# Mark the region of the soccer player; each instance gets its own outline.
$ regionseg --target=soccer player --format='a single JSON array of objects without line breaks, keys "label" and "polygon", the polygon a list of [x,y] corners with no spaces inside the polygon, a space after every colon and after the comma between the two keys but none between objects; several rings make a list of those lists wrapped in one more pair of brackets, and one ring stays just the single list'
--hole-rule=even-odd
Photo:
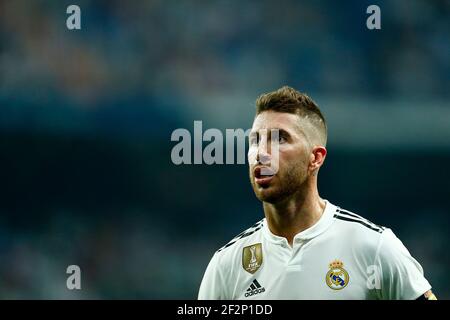
[{"label": "soccer player", "polygon": [[[283,87],[276,91],[261,95],[256,102],[256,115],[249,137],[249,173],[251,184],[258,199],[262,202],[265,218],[237,236],[215,253],[206,270],[199,291],[198,299],[427,299],[432,300],[436,299],[420,265],[390,229],[377,225],[358,215],[335,205],[319,196],[317,185],[318,173],[326,157],[327,126],[320,109],[310,97],[289,87]],[[272,145],[277,145],[277,152],[273,152]]]}]

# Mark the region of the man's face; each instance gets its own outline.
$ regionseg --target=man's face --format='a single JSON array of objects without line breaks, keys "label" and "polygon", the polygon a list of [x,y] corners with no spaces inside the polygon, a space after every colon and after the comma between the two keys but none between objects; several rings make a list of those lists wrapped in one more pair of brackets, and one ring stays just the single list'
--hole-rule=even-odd
[{"label": "man's face", "polygon": [[[311,151],[303,130],[299,116],[294,114],[269,111],[264,111],[255,118],[249,137],[249,150],[248,154],[249,164],[249,173],[251,184],[258,199],[265,202],[274,203],[287,199],[301,189],[308,177],[309,173],[308,169],[311,156]],[[276,135],[271,134],[272,130],[278,130],[278,142],[273,139]],[[278,143],[278,153],[276,149],[275,143]]]}]

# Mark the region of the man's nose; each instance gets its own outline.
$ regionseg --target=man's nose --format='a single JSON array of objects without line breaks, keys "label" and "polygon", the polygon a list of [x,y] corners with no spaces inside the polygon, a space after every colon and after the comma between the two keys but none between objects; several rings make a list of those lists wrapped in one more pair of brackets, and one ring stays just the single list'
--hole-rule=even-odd
[{"label": "man's nose", "polygon": [[263,164],[270,164],[271,157],[268,151],[267,144],[261,144],[258,148],[257,159],[256,159],[258,163]]}]

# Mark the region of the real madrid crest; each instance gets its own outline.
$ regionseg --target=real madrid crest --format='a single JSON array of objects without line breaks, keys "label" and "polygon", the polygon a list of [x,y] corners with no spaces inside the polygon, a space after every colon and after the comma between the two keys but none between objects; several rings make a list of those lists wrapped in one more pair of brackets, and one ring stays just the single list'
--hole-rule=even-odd
[{"label": "real madrid crest", "polygon": [[349,275],[347,271],[343,268],[344,266],[343,262],[338,260],[333,260],[329,265],[330,270],[327,272],[326,277],[326,282],[329,287],[334,290],[340,290],[347,286],[347,285],[349,281]]},{"label": "real madrid crest", "polygon": [[260,267],[263,261],[262,249],[262,245],[261,243],[257,243],[243,248],[242,260],[243,268],[248,272],[252,274],[254,274]]}]

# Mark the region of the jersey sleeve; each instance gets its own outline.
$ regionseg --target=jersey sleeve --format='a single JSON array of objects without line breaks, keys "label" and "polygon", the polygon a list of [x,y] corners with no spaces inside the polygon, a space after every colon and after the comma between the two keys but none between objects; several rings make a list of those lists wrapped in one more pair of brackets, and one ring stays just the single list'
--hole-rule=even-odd
[{"label": "jersey sleeve", "polygon": [[390,229],[386,229],[381,236],[378,250],[376,258],[376,263],[381,273],[381,298],[387,300],[412,300],[416,299],[422,295],[427,291],[431,289],[429,282],[425,279],[423,270],[421,266],[411,255],[407,249],[403,244]]},{"label": "jersey sleeve", "polygon": [[200,287],[198,296],[198,300],[221,300],[226,299],[224,292],[223,280],[220,269],[218,252],[216,252],[209,263],[203,277]]}]

